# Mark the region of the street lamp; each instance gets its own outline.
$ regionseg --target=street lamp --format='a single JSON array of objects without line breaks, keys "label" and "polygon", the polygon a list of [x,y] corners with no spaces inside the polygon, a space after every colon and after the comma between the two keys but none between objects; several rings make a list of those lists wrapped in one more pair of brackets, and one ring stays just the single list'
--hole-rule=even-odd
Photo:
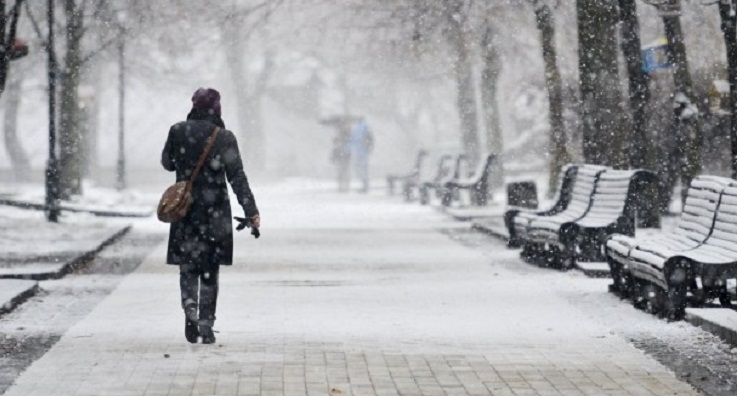
[{"label": "street lamp", "polygon": [[51,222],[58,222],[59,210],[59,183],[58,166],[56,154],[56,81],[58,67],[55,56],[54,47],[54,9],[53,0],[47,0],[48,34],[47,48],[48,60],[49,94],[49,156],[45,175],[46,199],[45,199],[47,219]]},{"label": "street lamp", "polygon": [[119,122],[118,145],[117,180],[117,189],[122,190],[126,188],[125,161],[125,29],[124,25],[125,17],[125,13],[121,12],[118,15],[119,32],[118,49],[119,73]]}]

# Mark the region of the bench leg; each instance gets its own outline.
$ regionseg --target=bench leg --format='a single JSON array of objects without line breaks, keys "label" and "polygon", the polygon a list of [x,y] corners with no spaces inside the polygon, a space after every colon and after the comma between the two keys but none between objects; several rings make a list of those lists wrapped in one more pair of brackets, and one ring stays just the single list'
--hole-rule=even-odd
[{"label": "bench leg", "polygon": [[457,193],[457,189],[450,187],[444,187],[443,190],[443,194],[442,199],[441,201],[443,206],[448,207],[450,207],[454,198]]},{"label": "bench leg", "polygon": [[[692,294],[699,295],[701,298],[699,302],[703,305],[708,301],[715,299],[717,299],[722,307],[731,308],[732,306],[731,296],[728,291],[726,282],[719,282],[710,286],[704,285],[702,289],[693,291]],[[693,289],[696,289],[695,284]]]},{"label": "bench leg", "polygon": [[471,194],[473,202],[476,206],[486,206],[488,202],[488,193],[485,189],[480,187],[474,186]]},{"label": "bench leg", "polygon": [[558,249],[558,253],[556,259],[558,267],[563,270],[567,270],[571,269],[575,266],[576,260],[576,248],[575,244],[568,244],[561,249]]},{"label": "bench leg", "polygon": [[633,285],[631,293],[632,303],[635,308],[644,310],[647,302],[645,289],[646,289],[649,283],[639,279],[635,279]]},{"label": "bench leg", "polygon": [[419,190],[420,200],[420,204],[423,205],[428,205],[430,201],[430,196],[429,189],[430,189],[428,186],[422,185]]},{"label": "bench leg", "polygon": [[577,244],[580,249],[580,253],[577,258],[578,260],[588,262],[598,262],[605,261],[605,255],[602,251],[602,246],[604,246],[606,239],[606,233],[602,230],[588,230],[584,229],[577,232],[578,239]]},{"label": "bench leg", "polygon": [[719,297],[719,301],[721,306],[725,308],[732,308],[733,305],[731,296],[727,289],[726,285],[720,290]]},{"label": "bench leg", "polygon": [[509,232],[510,235],[508,240],[507,241],[507,247],[510,248],[518,248],[522,246],[522,244],[520,240],[516,237],[516,232],[514,231],[514,227],[512,227]]},{"label": "bench leg", "polygon": [[566,259],[566,251],[555,245],[551,245],[545,250],[543,246],[540,264],[541,265],[548,268],[560,269],[565,270],[566,268],[564,263]]},{"label": "bench leg", "polygon": [[668,312],[667,308],[668,304],[666,293],[662,288],[648,281],[636,279],[631,294],[634,307],[654,315],[662,316]]},{"label": "bench leg", "polygon": [[649,284],[642,290],[643,294],[644,310],[649,313],[656,315],[661,315],[666,312],[665,309],[666,302],[665,299],[665,292],[659,287],[653,284]]},{"label": "bench leg", "polygon": [[536,243],[524,243],[522,246],[522,250],[520,253],[520,257],[525,261],[529,263],[538,264],[540,260],[544,253],[543,251],[543,247]]},{"label": "bench leg", "polygon": [[685,316],[687,289],[685,285],[677,285],[679,286],[670,287],[668,291],[668,303],[667,316],[668,320],[677,321],[682,320]]},{"label": "bench leg", "polygon": [[520,252],[520,258],[526,262],[530,262],[531,261],[533,256],[534,256],[533,247],[531,244],[527,243],[523,243],[522,248]]},{"label": "bench leg", "polygon": [[409,203],[412,199],[412,183],[408,181],[403,185],[403,189],[402,194],[403,192],[404,200]]},{"label": "bench leg", "polygon": [[607,256],[607,262],[610,268],[610,272],[613,280],[613,283],[609,287],[609,291],[616,294],[622,298],[629,298],[631,290],[631,285],[628,284],[629,281],[626,276],[624,266],[619,262]]},{"label": "bench leg", "polygon": [[585,231],[582,230],[574,224],[570,223],[567,223],[562,226],[558,232],[558,240],[561,246],[559,257],[559,265],[561,269],[567,270],[573,268],[577,260],[581,258],[576,249],[581,245],[585,238]]},{"label": "bench leg", "polygon": [[508,210],[504,215],[504,224],[508,231],[509,237],[507,244],[507,248],[516,248],[521,246],[521,242],[517,235],[514,223],[514,219],[520,212],[516,210]]},{"label": "bench leg", "polygon": [[394,195],[394,184],[395,186],[394,179],[392,178],[388,178],[387,181],[387,185],[388,189],[387,190],[389,195]]},{"label": "bench leg", "polygon": [[681,320],[685,317],[685,310],[687,303],[687,293],[689,285],[694,278],[690,263],[686,260],[681,260],[669,266],[667,264],[664,270],[668,287],[668,299],[667,314],[668,320],[676,321]]}]

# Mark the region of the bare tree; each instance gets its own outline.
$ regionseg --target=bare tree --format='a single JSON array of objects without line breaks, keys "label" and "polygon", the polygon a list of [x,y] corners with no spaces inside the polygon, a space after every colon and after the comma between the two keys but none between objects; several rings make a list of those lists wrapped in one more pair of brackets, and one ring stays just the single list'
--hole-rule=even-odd
[{"label": "bare tree", "polygon": [[567,137],[564,124],[563,113],[563,94],[561,74],[557,62],[557,52],[555,42],[555,28],[554,15],[551,8],[546,2],[538,0],[529,0],[534,9],[537,25],[540,35],[543,60],[545,65],[545,80],[548,93],[549,107],[550,137],[549,150],[550,156],[548,192],[554,193],[562,167],[571,159],[567,146]]},{"label": "bare tree", "polygon": [[[256,170],[264,169],[265,161],[265,139],[263,127],[262,102],[270,76],[274,68],[273,51],[266,49],[254,56],[255,50],[249,45],[257,32],[265,26],[271,15],[284,1],[258,1],[244,6],[232,7],[233,11],[224,11],[224,21],[220,26],[228,70],[229,70],[238,107],[237,117],[245,145],[245,157],[249,159],[249,165]],[[263,61],[261,70],[254,78],[248,71],[248,60],[261,57]]]},{"label": "bare tree", "polygon": [[16,181],[23,181],[27,179],[30,171],[30,160],[18,137],[18,117],[22,98],[21,91],[23,81],[23,77],[22,73],[14,73],[8,80],[4,97],[3,125],[4,139],[5,146],[14,172],[14,177]]},{"label": "bare tree", "polygon": [[450,71],[455,85],[456,97],[456,106],[460,121],[460,137],[461,145],[474,162],[479,156],[480,150],[478,104],[476,98],[477,85],[474,74],[475,49],[482,21],[475,17],[486,10],[478,3],[470,0],[451,0],[439,2],[428,0],[381,1],[380,3],[393,10],[389,16],[409,28],[412,36],[405,38],[412,41],[417,48],[424,46],[433,47],[432,54],[440,52],[435,48],[438,42],[445,44],[445,55],[450,65]]},{"label": "bare tree", "polygon": [[486,150],[497,155],[490,184],[492,188],[502,185],[504,176],[503,159],[503,140],[497,95],[498,84],[502,68],[502,62],[497,40],[497,34],[492,26],[491,21],[487,19],[486,26],[481,45],[482,69],[480,82],[482,103],[482,110],[486,132]]}]

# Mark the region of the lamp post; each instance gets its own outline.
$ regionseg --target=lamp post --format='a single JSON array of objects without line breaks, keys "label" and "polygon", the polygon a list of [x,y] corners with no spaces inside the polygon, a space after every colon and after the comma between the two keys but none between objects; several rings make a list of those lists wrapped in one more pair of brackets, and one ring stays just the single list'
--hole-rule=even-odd
[{"label": "lamp post", "polygon": [[118,45],[119,77],[119,122],[118,145],[117,178],[117,189],[122,190],[126,188],[125,159],[125,34],[124,21],[125,15],[121,13],[118,19],[120,30]]},{"label": "lamp post", "polygon": [[47,0],[48,34],[47,48],[48,58],[49,96],[49,156],[45,175],[46,199],[45,199],[47,219],[51,222],[58,222],[59,210],[59,206],[58,202],[59,196],[59,187],[58,166],[56,154],[56,80],[58,67],[55,56],[54,47],[54,9],[53,0]]}]

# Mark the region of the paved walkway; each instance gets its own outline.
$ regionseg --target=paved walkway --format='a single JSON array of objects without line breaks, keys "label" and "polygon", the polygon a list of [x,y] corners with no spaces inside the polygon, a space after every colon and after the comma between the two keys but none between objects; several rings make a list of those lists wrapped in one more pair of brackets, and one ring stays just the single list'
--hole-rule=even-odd
[{"label": "paved walkway", "polygon": [[517,261],[513,253],[500,247],[492,257],[452,239],[444,230],[468,227],[431,210],[379,196],[337,195],[308,186],[293,187],[260,193],[263,222],[262,238],[256,242],[244,233],[237,242],[237,264],[222,271],[216,345],[190,345],[184,340],[176,269],[162,264],[166,252],[163,244],[86,318],[70,329],[54,348],[32,365],[7,392],[8,396],[25,395],[453,395],[689,395],[697,393],[654,360],[641,353],[571,301],[571,282],[587,282],[585,277],[536,269]]}]

